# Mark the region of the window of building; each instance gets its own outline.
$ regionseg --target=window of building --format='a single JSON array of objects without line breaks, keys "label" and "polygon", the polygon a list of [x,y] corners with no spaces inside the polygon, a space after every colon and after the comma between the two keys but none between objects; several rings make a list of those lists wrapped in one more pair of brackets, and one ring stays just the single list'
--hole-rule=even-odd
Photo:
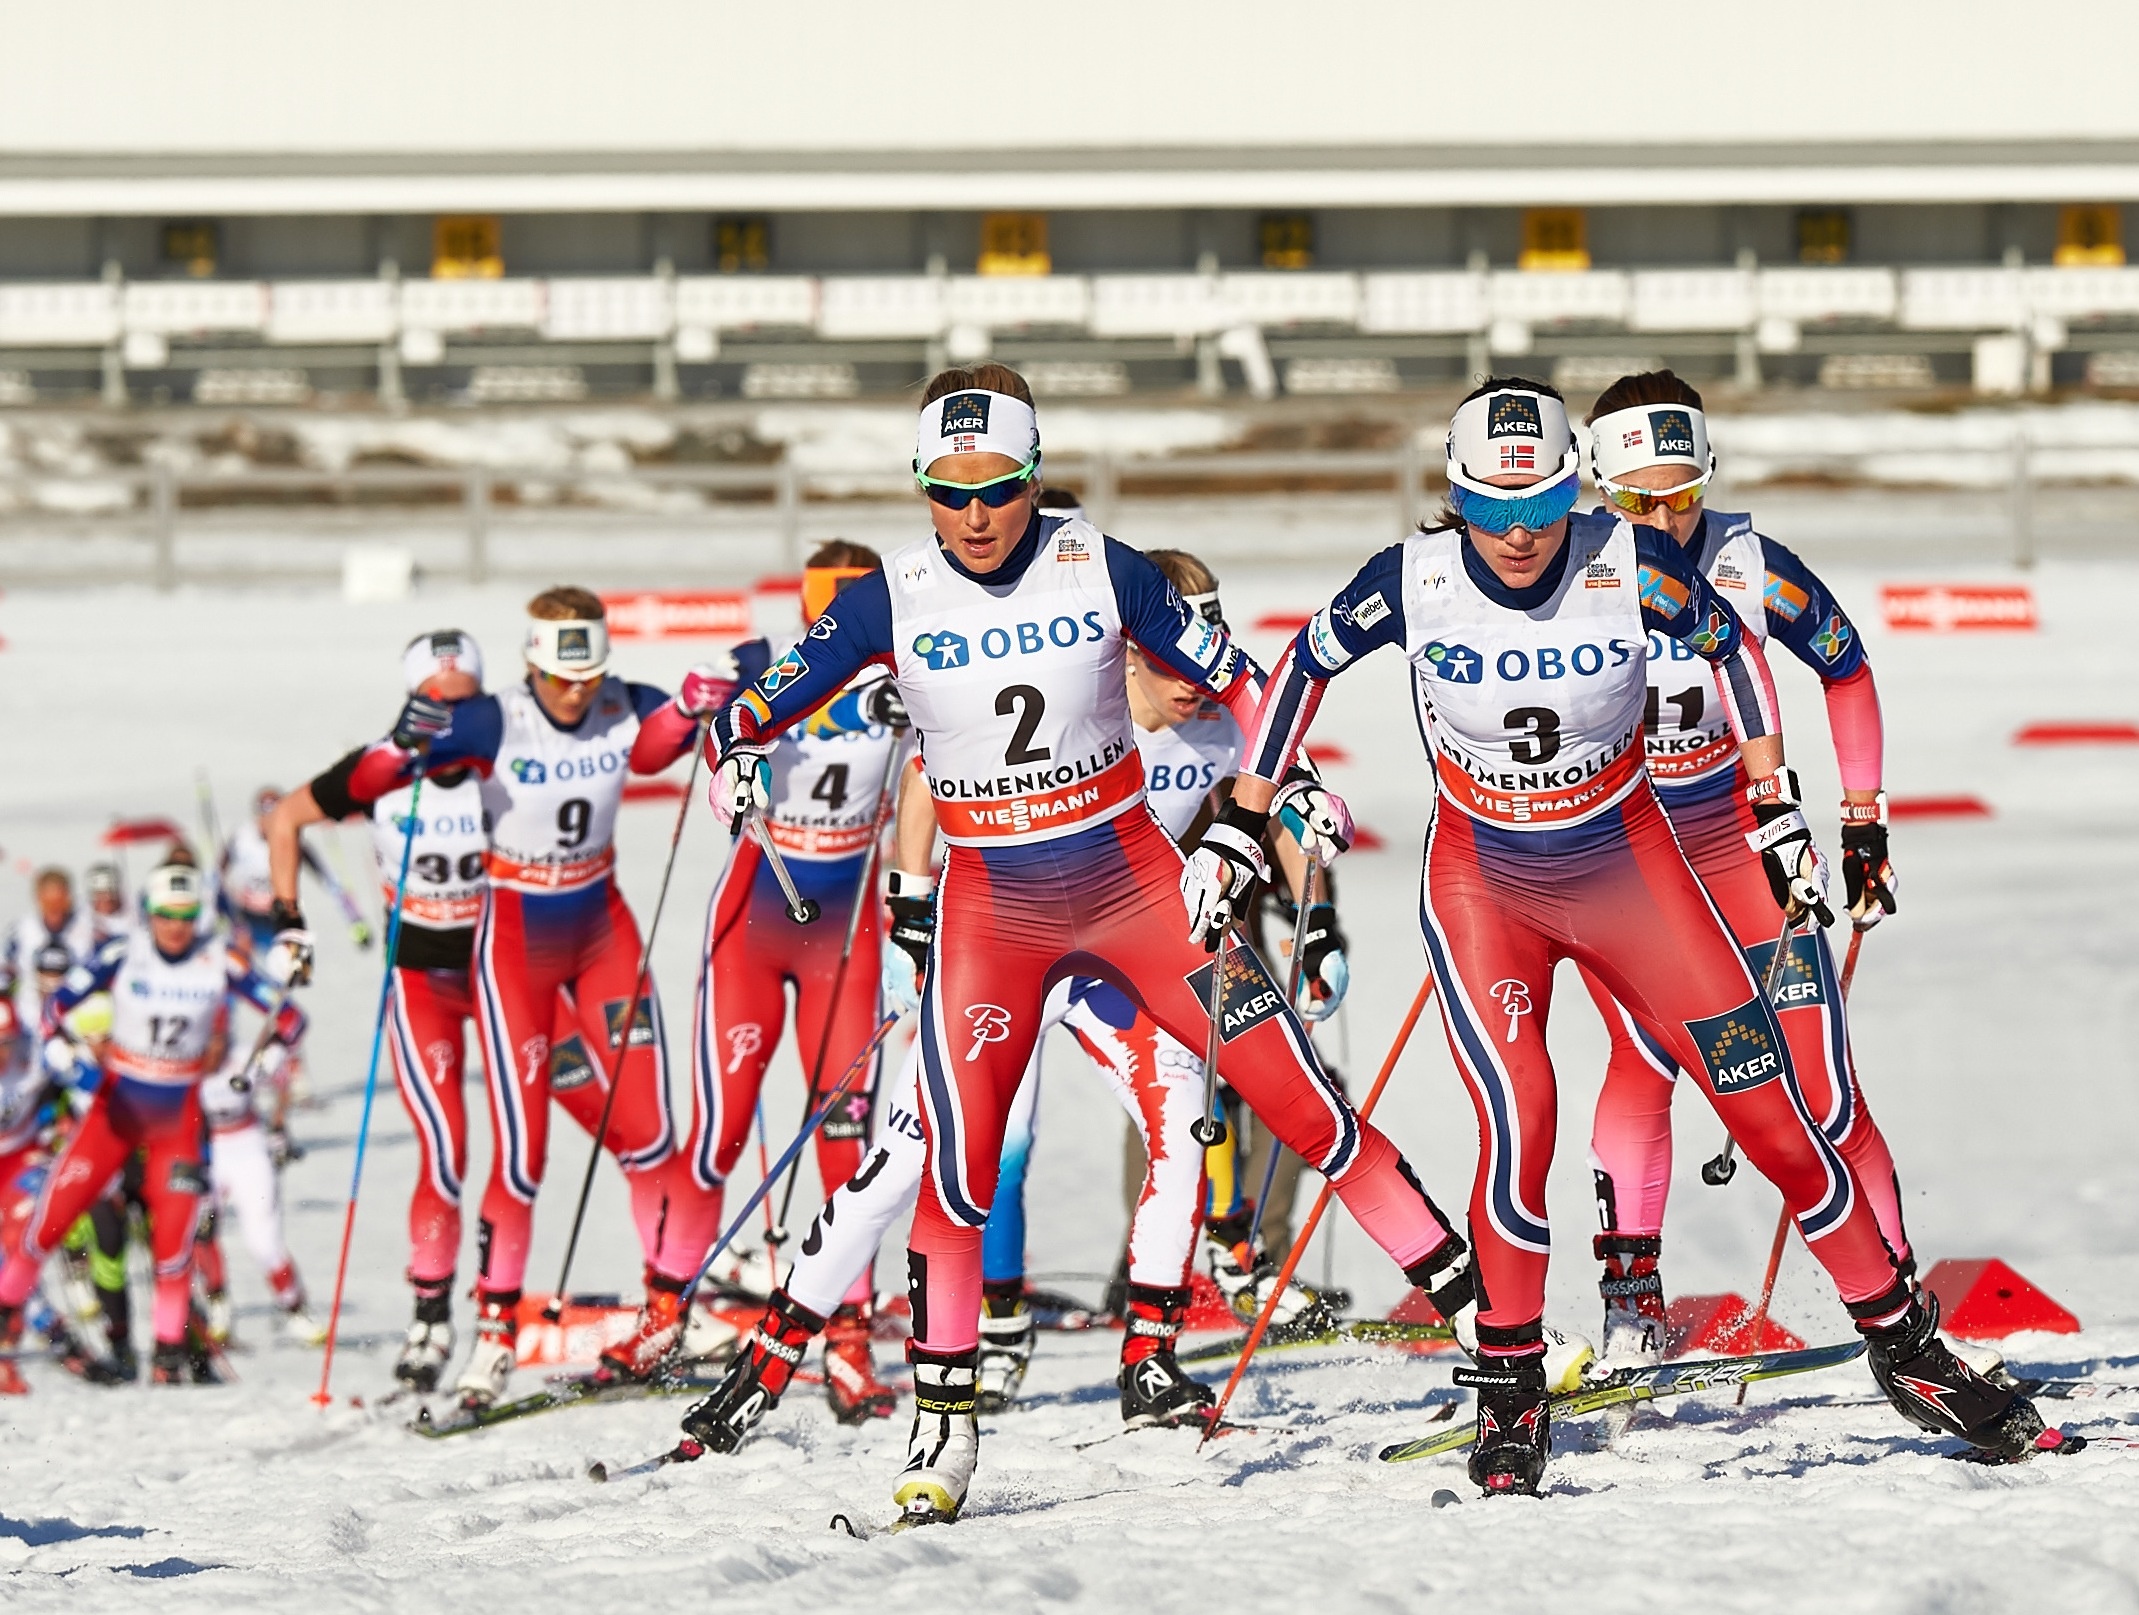
[{"label": "window of building", "polygon": [[1311,268],[1315,260],[1315,240],[1314,221],[1310,214],[1262,214],[1258,228],[1260,258],[1263,268],[1277,270],[1297,270]]},{"label": "window of building", "polygon": [[204,221],[174,221],[163,225],[161,233],[161,262],[166,271],[202,278],[212,277],[218,269],[219,230],[215,223]]},{"label": "window of building", "polygon": [[1518,261],[1519,268],[1526,271],[1582,271],[1590,268],[1591,262],[1586,236],[1586,213],[1579,209],[1535,209],[1524,212],[1522,227],[1522,248]]},{"label": "window of building", "polygon": [[769,269],[769,220],[763,216],[743,216],[716,219],[714,227],[714,256],[717,269],[722,273],[761,272]]},{"label": "window of building", "polygon": [[982,216],[980,246],[976,269],[980,275],[1045,275],[1051,273],[1047,217],[1040,213],[993,213]]},{"label": "window of building", "polygon": [[442,279],[503,277],[500,222],[495,216],[441,216],[435,222],[432,276]]},{"label": "window of building", "polygon": [[2114,205],[2068,205],[2060,210],[2058,238],[2054,261],[2060,267],[2119,267],[2126,262],[2121,235],[2121,209]]},{"label": "window of building", "polygon": [[1852,216],[1846,209],[1808,209],[1796,213],[1796,228],[1798,258],[1801,263],[1831,265],[1849,261],[1852,243]]}]

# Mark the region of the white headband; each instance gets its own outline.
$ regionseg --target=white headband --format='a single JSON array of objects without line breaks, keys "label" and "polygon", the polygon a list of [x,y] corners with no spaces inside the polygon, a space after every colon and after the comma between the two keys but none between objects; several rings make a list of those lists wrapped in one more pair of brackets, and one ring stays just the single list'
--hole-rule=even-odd
[{"label": "white headband", "polygon": [[1038,456],[1040,443],[1036,414],[1032,406],[1010,396],[981,389],[950,394],[922,408],[918,419],[914,472],[924,474],[935,461],[950,454],[997,453],[1020,465]]},{"label": "white headband", "polygon": [[1489,484],[1486,477],[1507,474],[1532,474],[1543,484],[1556,482],[1579,469],[1580,459],[1562,400],[1524,388],[1508,388],[1466,401],[1453,415],[1447,438],[1447,473],[1450,483],[1491,497],[1505,499],[1523,491]]},{"label": "white headband", "polygon": [[1599,482],[1613,482],[1628,472],[1651,465],[1685,465],[1700,475],[1713,475],[1714,465],[1702,410],[1681,404],[1636,406],[1599,417],[1592,425],[1591,470]]},{"label": "white headband", "polygon": [[202,908],[202,880],[199,870],[189,866],[165,864],[151,871],[146,882],[146,904],[150,914],[172,917],[190,917]]},{"label": "white headband", "polygon": [[532,619],[529,624],[524,649],[525,659],[537,669],[570,680],[591,680],[604,675],[609,653],[609,634],[604,620],[558,620]]},{"label": "white headband", "polygon": [[470,675],[480,684],[483,678],[482,656],[476,641],[463,631],[450,629],[419,635],[404,651],[404,672],[407,690],[413,693],[432,677],[449,672],[462,672]]}]

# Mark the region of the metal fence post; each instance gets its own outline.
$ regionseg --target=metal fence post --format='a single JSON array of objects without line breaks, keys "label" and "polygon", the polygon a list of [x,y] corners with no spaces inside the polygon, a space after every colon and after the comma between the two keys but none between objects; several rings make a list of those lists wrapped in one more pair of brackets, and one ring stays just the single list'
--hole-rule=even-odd
[{"label": "metal fence post", "polygon": [[153,465],[150,484],[155,585],[159,591],[168,592],[175,589],[178,580],[175,550],[176,498],[176,478],[172,467],[165,462]]},{"label": "metal fence post", "polygon": [[489,571],[488,543],[491,510],[489,469],[475,465],[465,472],[464,494],[467,522],[467,576],[472,583],[487,582]]},{"label": "metal fence post", "polygon": [[777,463],[776,504],[783,564],[789,571],[797,570],[801,567],[800,530],[800,506],[801,498],[800,475],[790,452]]},{"label": "metal fence post", "polygon": [[2011,516],[2013,528],[2013,563],[2022,570],[2032,568],[2036,559],[2033,504],[2032,457],[2027,433],[2024,424],[2016,431],[2012,453]]}]

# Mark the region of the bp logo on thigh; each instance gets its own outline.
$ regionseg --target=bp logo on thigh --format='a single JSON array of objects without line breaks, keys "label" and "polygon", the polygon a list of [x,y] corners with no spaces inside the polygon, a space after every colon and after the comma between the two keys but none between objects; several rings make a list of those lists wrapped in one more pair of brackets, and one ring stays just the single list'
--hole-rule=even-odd
[{"label": "bp logo on thigh", "polygon": [[[1270,977],[1258,956],[1248,947],[1235,946],[1223,952],[1224,977],[1221,988],[1220,1041],[1226,1044],[1280,1013],[1284,1005],[1283,994]],[[1208,1005],[1213,964],[1207,964],[1183,978],[1200,1004]]]},{"label": "bp logo on thigh", "polygon": [[1749,1091],[1784,1075],[1785,1068],[1782,1039],[1769,1007],[1757,996],[1728,1013],[1684,1023],[1695,1044],[1713,1092],[1725,1097]]}]

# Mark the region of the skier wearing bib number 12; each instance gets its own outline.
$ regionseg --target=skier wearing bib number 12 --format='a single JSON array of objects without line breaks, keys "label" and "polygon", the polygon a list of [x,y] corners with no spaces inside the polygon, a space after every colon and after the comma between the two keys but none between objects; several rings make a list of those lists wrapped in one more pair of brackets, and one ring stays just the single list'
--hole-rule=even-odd
[{"label": "skier wearing bib number 12", "polygon": [[[950,851],[936,896],[938,921],[920,1008],[921,1096],[928,1157],[908,1255],[917,1410],[896,1498],[907,1524],[956,1518],[977,1458],[975,1375],[981,1305],[981,1240],[995,1188],[1007,1108],[1024,1073],[1050,985],[1073,973],[1106,980],[1188,1047],[1204,1046],[1211,957],[1183,933],[1178,895],[1184,859],[1147,807],[1123,674],[1130,645],[1249,718],[1258,684],[1243,652],[1189,608],[1151,562],[1082,521],[1047,518],[1036,508],[1041,444],[1029,387],[1006,366],[943,371],[925,389],[914,466],[935,534],[886,556],[883,576],[859,579],[831,603],[819,627],[716,718],[717,788],[739,816],[770,804],[770,744],[873,662],[888,665],[922,742],[924,766]],[[1332,1179],[1356,1218],[1421,1287],[1456,1311],[1470,1302],[1467,1252],[1388,1139],[1360,1120],[1318,1067],[1304,1030],[1252,953],[1223,954],[1227,1032],[1219,1068],[1276,1133]],[[1340,853],[1350,838],[1343,805],[1304,776],[1286,787],[1322,858]],[[1133,1300],[1130,1328],[1170,1344],[1186,1313],[1186,1289]],[[1231,916],[1216,906],[1196,915],[1215,937]]]},{"label": "skier wearing bib number 12", "polygon": [[490,823],[487,882],[474,942],[473,993],[492,1110],[494,1161],[480,1212],[478,1340],[455,1387],[469,1403],[489,1403],[502,1393],[514,1366],[517,1318],[536,1197],[544,1174],[552,1087],[552,1032],[560,989],[573,999],[591,1078],[556,1094],[561,1106],[591,1132],[612,1081],[618,1088],[604,1143],[624,1170],[646,1266],[646,1300],[634,1335],[602,1353],[610,1373],[645,1378],[682,1335],[681,1296],[704,1253],[675,1238],[673,1200],[700,1192],[674,1169],[676,1132],[668,1095],[664,1029],[651,974],[639,1003],[627,1005],[639,972],[641,943],[636,923],[614,879],[613,833],[627,773],[656,774],[686,753],[700,718],[733,690],[732,678],[712,668],[692,669],[677,696],[608,673],[608,632],[601,601],[587,590],[560,586],[530,601],[523,683],[448,707],[423,695],[411,696],[390,740],[375,744],[353,773],[351,796],[360,800],[412,779],[423,742],[426,772],[468,766],[482,779],[482,803]]},{"label": "skier wearing bib number 12", "polygon": [[[1811,840],[1784,757],[1772,683],[1761,649],[1684,551],[1663,534],[1607,515],[1573,516],[1581,460],[1559,394],[1534,381],[1493,380],[1459,406],[1448,434],[1449,519],[1381,552],[1296,636],[1270,677],[1228,821],[1251,833],[1260,823],[1332,677],[1381,645],[1406,654],[1440,797],[1423,869],[1422,922],[1450,1046],[1477,1110],[1482,1145],[1470,1205],[1478,1277],[1480,1366],[1458,1374],[1479,1396],[1471,1477],[1489,1492],[1535,1492],[1551,1447],[1541,1325],[1550,1237],[1544,1195],[1556,1128],[1556,1080],[1544,1037],[1554,964],[1573,957],[1658,1031],[1681,1068],[1693,1074],[1749,1160],[1777,1186],[1864,1336],[1878,1383],[1905,1418],[2010,1459],[2062,1444],[2023,1395],[1977,1376],[1936,1335],[1937,1313],[1901,1278],[1862,1183],[1811,1117],[1762,986],[1679,847],[1642,764],[1650,631],[1687,644],[1707,663],[1750,782],[1746,793],[1778,909],[1827,919],[1825,863]],[[1250,873],[1244,865],[1207,871],[1219,896]]]}]

